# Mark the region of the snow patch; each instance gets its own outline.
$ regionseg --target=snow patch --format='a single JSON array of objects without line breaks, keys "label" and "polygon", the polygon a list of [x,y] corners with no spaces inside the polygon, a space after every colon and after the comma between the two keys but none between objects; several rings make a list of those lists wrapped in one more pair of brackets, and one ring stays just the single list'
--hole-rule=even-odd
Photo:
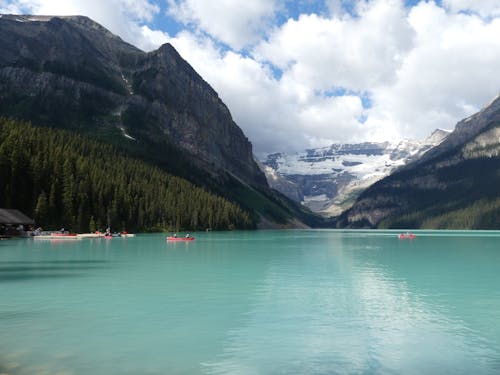
[{"label": "snow patch", "polygon": [[278,166],[277,171],[283,175],[322,175],[337,174],[345,172],[361,177],[366,174],[378,170],[382,170],[391,169],[396,166],[402,165],[401,160],[391,160],[389,152],[381,155],[365,155],[351,154],[336,156],[317,158],[318,161],[312,161],[311,158],[307,158],[305,153],[302,154],[286,155],[279,158],[275,161]]},{"label": "snow patch", "polygon": [[327,201],[328,199],[328,197],[324,194],[320,194],[322,195],[310,196],[304,196],[303,202],[305,203],[312,202],[320,202]]},{"label": "snow patch", "polygon": [[131,84],[129,82],[123,74],[124,73],[121,73],[121,77],[122,79],[125,83],[125,85],[130,95],[134,95],[134,92],[133,92]]},{"label": "snow patch", "polygon": [[496,100],[500,98],[500,93],[498,94],[487,103],[482,109],[485,109],[493,104]]},{"label": "snow patch", "polygon": [[122,135],[127,138],[135,141],[136,139],[128,134],[127,132],[126,134],[126,130],[122,127],[120,127],[121,132],[122,130]]},{"label": "snow patch", "polygon": [[475,116],[476,115],[472,115],[468,117],[463,120],[465,123],[466,123],[472,120]]}]

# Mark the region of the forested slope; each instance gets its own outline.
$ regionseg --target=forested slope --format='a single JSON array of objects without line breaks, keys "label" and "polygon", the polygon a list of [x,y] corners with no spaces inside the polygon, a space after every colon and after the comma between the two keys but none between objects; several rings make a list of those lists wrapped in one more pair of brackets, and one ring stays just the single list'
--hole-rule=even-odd
[{"label": "forested slope", "polygon": [[3,118],[0,122],[0,207],[18,208],[35,218],[38,224],[48,228],[64,227],[80,232],[111,226],[114,230],[205,229],[241,229],[254,227],[249,214],[227,200],[207,192],[180,178],[172,176],[157,168],[129,157],[111,145],[67,131],[35,127],[29,124]]}]

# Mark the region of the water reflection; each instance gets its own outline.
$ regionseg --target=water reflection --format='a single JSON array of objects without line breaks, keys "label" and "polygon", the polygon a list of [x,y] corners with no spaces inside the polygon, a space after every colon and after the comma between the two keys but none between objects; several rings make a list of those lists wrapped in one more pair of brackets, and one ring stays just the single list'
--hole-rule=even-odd
[{"label": "water reflection", "polygon": [[0,282],[22,281],[36,279],[47,279],[66,278],[84,276],[86,271],[103,268],[104,261],[88,260],[56,260],[52,261],[0,261]]},{"label": "water reflection", "polygon": [[[408,263],[408,258],[396,252],[422,250],[415,242],[389,249],[382,242],[379,246],[375,240],[368,246],[365,241],[342,236],[331,238],[327,244],[313,245],[309,242],[300,251],[301,257],[283,257],[268,264],[266,276],[255,293],[253,305],[243,325],[228,332],[223,352],[214,360],[204,364],[204,371],[209,374],[252,373],[356,373],[375,374],[402,373],[407,374],[456,373],[495,374],[498,370],[499,349],[461,320],[448,313],[452,306],[446,305],[451,301],[431,298],[420,287],[420,283],[412,277],[413,273],[425,271],[425,267],[414,269],[416,264]],[[405,268],[414,268],[413,272],[406,273]]]}]

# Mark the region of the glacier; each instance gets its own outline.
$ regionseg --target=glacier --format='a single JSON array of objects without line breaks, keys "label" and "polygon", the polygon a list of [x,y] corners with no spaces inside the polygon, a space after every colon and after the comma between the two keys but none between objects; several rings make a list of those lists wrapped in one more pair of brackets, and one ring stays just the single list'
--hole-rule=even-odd
[{"label": "glacier", "polygon": [[450,134],[449,130],[437,129],[430,136],[423,140],[404,140],[397,142],[368,142],[353,144],[334,144],[328,147],[306,150],[295,154],[277,153],[269,154],[259,163],[266,176],[269,185],[290,198],[300,202],[315,212],[327,216],[335,216],[351,206],[362,191],[377,181],[385,177],[398,168],[418,159],[430,149],[440,144]]}]

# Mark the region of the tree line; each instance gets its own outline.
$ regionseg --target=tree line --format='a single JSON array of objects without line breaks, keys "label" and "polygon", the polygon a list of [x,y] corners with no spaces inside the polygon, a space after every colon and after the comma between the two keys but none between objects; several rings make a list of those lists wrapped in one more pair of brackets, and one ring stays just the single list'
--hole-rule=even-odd
[{"label": "tree line", "polygon": [[114,230],[152,231],[157,230],[203,230],[208,228],[218,230],[253,228],[254,224],[249,214],[233,203],[221,197],[207,192],[183,179],[170,175],[158,168],[129,157],[113,146],[69,131],[35,127],[28,123],[0,117],[0,207],[19,209],[34,218],[39,226],[56,229],[62,226],[78,232],[87,232],[110,227]]}]

